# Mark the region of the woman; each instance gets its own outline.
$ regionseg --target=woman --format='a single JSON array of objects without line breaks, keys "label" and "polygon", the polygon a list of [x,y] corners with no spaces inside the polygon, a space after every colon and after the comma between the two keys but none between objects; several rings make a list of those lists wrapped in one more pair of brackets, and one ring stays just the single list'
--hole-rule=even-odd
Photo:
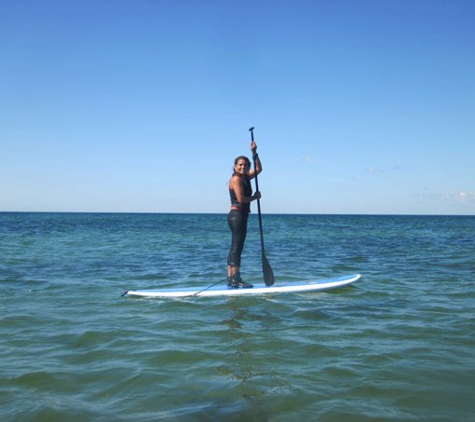
[{"label": "woman", "polygon": [[251,180],[262,171],[261,163],[257,153],[257,146],[254,140],[251,144],[251,149],[255,163],[255,169],[251,170],[251,162],[247,157],[243,156],[236,158],[234,165],[234,172],[229,182],[229,189],[231,204],[231,209],[228,215],[228,222],[232,235],[232,240],[227,262],[228,268],[228,288],[253,288],[252,284],[243,281],[240,274],[241,257],[247,232],[247,224],[250,211],[250,203],[255,200],[261,198],[260,192],[252,193]]}]

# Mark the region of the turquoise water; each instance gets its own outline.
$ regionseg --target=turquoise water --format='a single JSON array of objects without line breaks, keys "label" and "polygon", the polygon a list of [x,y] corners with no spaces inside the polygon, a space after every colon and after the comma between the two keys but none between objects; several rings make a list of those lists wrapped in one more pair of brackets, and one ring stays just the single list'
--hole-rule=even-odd
[{"label": "turquoise water", "polygon": [[[213,284],[226,277],[225,263],[230,240],[225,215],[0,213],[0,420],[5,421],[220,421],[290,421],[299,419],[317,421],[474,421],[475,344],[475,217],[383,216],[263,216],[267,257],[278,280],[295,282],[361,272],[363,278],[354,285],[337,291],[248,298],[190,298],[179,300],[136,299],[120,297],[124,290]],[[252,215],[243,260],[243,276],[250,282],[260,281],[260,244],[256,215]]]}]

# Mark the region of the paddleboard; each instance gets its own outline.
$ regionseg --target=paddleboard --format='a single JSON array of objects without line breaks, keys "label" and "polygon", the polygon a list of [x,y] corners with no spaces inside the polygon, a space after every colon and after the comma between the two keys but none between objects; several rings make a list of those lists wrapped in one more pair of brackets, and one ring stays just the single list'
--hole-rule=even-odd
[{"label": "paddleboard", "polygon": [[128,296],[158,298],[174,298],[198,296],[249,296],[269,294],[296,293],[323,291],[347,286],[355,282],[361,277],[360,274],[351,275],[324,279],[302,283],[285,283],[281,284],[277,283],[271,286],[267,286],[263,283],[255,284],[253,288],[242,288],[234,289],[221,286],[204,286],[184,288],[166,289],[136,290],[130,290],[125,292],[122,296]]}]

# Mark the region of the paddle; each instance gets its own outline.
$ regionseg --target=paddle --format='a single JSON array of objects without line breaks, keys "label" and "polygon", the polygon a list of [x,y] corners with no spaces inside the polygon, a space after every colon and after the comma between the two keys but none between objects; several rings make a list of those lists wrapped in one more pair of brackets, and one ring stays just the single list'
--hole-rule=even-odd
[{"label": "paddle", "polygon": [[[263,271],[264,279],[266,286],[270,286],[274,284],[275,279],[274,276],[273,271],[265,255],[264,240],[262,224],[262,220],[260,203],[260,199],[257,199],[258,213],[259,224],[261,245],[262,257],[262,267]],[[257,172],[255,176],[255,181],[256,191],[259,191]],[[254,127],[252,127],[248,130],[251,132],[251,138],[254,142],[254,135],[253,133]],[[253,156],[254,169],[256,169],[256,157]]]}]

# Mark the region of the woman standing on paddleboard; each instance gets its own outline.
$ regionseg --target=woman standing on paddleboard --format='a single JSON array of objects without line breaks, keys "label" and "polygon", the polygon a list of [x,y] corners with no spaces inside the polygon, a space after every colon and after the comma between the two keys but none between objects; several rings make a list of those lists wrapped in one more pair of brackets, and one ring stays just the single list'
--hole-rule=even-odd
[{"label": "woman standing on paddleboard", "polygon": [[262,198],[259,191],[252,193],[251,180],[262,171],[261,163],[257,153],[257,146],[254,140],[251,144],[251,149],[255,163],[255,169],[251,169],[251,162],[246,156],[240,156],[235,159],[234,166],[234,172],[229,182],[229,191],[231,203],[231,209],[228,215],[228,222],[232,235],[232,240],[227,262],[228,268],[228,288],[252,288],[253,285],[242,280],[240,273],[241,261],[241,257],[247,233],[247,224],[250,211],[250,203],[255,200]]}]

